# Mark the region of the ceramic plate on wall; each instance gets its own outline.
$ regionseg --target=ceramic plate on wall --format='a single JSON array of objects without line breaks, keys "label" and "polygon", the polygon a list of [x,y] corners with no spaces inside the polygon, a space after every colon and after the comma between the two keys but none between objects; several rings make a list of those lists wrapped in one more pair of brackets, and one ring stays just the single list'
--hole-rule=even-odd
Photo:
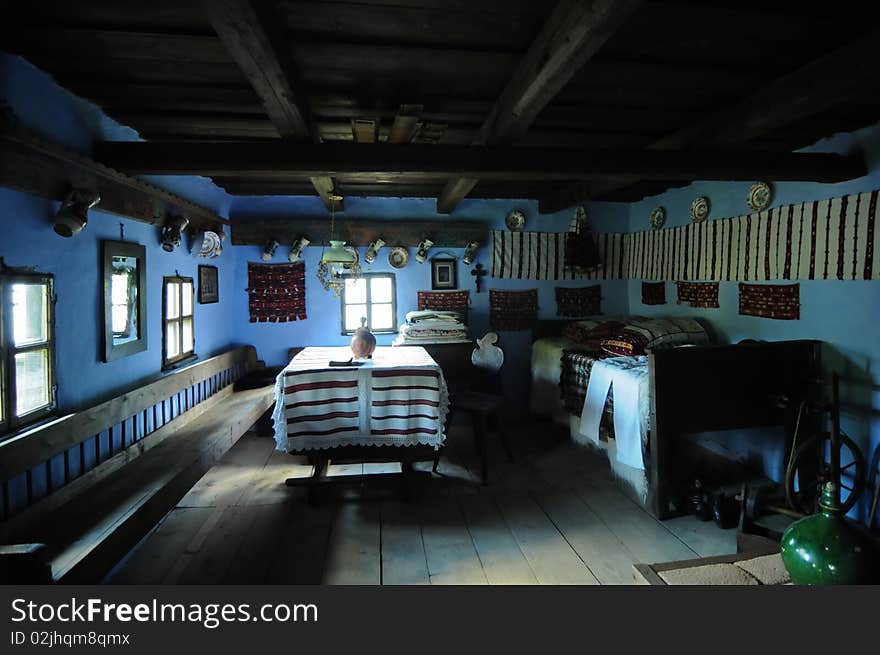
[{"label": "ceramic plate on wall", "polygon": [[658,229],[662,227],[665,223],[666,218],[665,209],[662,207],[658,206],[651,211],[650,216],[650,224],[652,229]]},{"label": "ceramic plate on wall", "polygon": [[770,186],[764,182],[758,182],[750,187],[747,201],[749,208],[755,211],[760,211],[764,209],[770,204],[772,193]]},{"label": "ceramic plate on wall", "polygon": [[709,214],[710,210],[709,198],[702,196],[694,200],[691,205],[690,211],[692,222],[700,222],[705,221]]},{"label": "ceramic plate on wall", "polygon": [[512,231],[520,231],[525,227],[526,218],[523,212],[519,210],[514,210],[509,213],[505,219],[505,223],[507,228]]},{"label": "ceramic plate on wall", "polygon": [[402,269],[408,264],[409,258],[409,254],[406,248],[398,246],[393,248],[389,251],[388,258],[389,264],[396,269]]}]

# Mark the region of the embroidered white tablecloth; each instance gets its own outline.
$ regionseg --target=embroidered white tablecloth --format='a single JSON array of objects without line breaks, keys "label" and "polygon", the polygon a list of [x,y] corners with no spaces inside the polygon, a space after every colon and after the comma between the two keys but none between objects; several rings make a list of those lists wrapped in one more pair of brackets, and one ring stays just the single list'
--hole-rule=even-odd
[{"label": "embroidered white tablecloth", "polygon": [[449,404],[447,388],[441,369],[423,347],[377,347],[372,358],[359,367],[330,367],[329,361],[347,361],[353,356],[349,347],[308,347],[295,356],[276,379],[274,419],[276,448],[283,452],[331,448],[339,446],[386,445],[397,446],[428,445],[438,448],[445,439],[443,428]]}]

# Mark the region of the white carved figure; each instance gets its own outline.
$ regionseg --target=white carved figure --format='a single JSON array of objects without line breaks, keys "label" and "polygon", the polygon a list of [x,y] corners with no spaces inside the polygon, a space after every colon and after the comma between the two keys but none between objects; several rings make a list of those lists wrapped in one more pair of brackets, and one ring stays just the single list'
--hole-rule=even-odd
[{"label": "white carved figure", "polygon": [[472,362],[474,366],[488,369],[494,371],[498,371],[502,367],[504,360],[504,353],[502,349],[494,345],[498,340],[498,335],[494,332],[489,332],[484,336],[477,340],[477,346],[472,353]]}]

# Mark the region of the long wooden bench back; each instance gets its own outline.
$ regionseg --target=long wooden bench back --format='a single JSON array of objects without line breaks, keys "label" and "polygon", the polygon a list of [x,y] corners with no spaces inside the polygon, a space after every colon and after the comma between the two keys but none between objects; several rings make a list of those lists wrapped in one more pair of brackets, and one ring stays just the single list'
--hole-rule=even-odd
[{"label": "long wooden bench back", "polygon": [[37,427],[0,444],[0,479],[2,486],[2,504],[0,518],[4,521],[84,475],[108,460],[118,456],[195,406],[210,398],[258,366],[256,352],[252,346],[244,346],[194,364],[87,409],[73,413]]}]

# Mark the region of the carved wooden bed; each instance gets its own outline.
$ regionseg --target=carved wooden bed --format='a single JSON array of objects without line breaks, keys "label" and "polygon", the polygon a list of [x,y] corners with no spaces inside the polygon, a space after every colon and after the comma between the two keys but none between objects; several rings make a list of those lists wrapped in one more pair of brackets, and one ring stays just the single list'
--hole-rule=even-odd
[{"label": "carved wooden bed", "polygon": [[[667,518],[685,511],[683,489],[692,472],[676,452],[682,435],[703,432],[777,426],[784,443],[783,453],[787,456],[791,445],[793,412],[785,408],[780,398],[797,399],[806,396],[810,385],[820,377],[820,342],[808,340],[771,342],[747,342],[735,345],[693,346],[660,350],[648,355],[650,415],[648,441],[645,447],[645,469],[643,473],[646,492],[634,492],[635,487],[630,481],[628,492],[658,518]],[[541,339],[554,339],[554,345],[559,343],[562,328],[572,321],[538,321],[533,348],[541,347]],[[537,374],[533,367],[533,386]],[[616,477],[627,479],[615,470]],[[570,426],[578,423],[570,417]]]}]

